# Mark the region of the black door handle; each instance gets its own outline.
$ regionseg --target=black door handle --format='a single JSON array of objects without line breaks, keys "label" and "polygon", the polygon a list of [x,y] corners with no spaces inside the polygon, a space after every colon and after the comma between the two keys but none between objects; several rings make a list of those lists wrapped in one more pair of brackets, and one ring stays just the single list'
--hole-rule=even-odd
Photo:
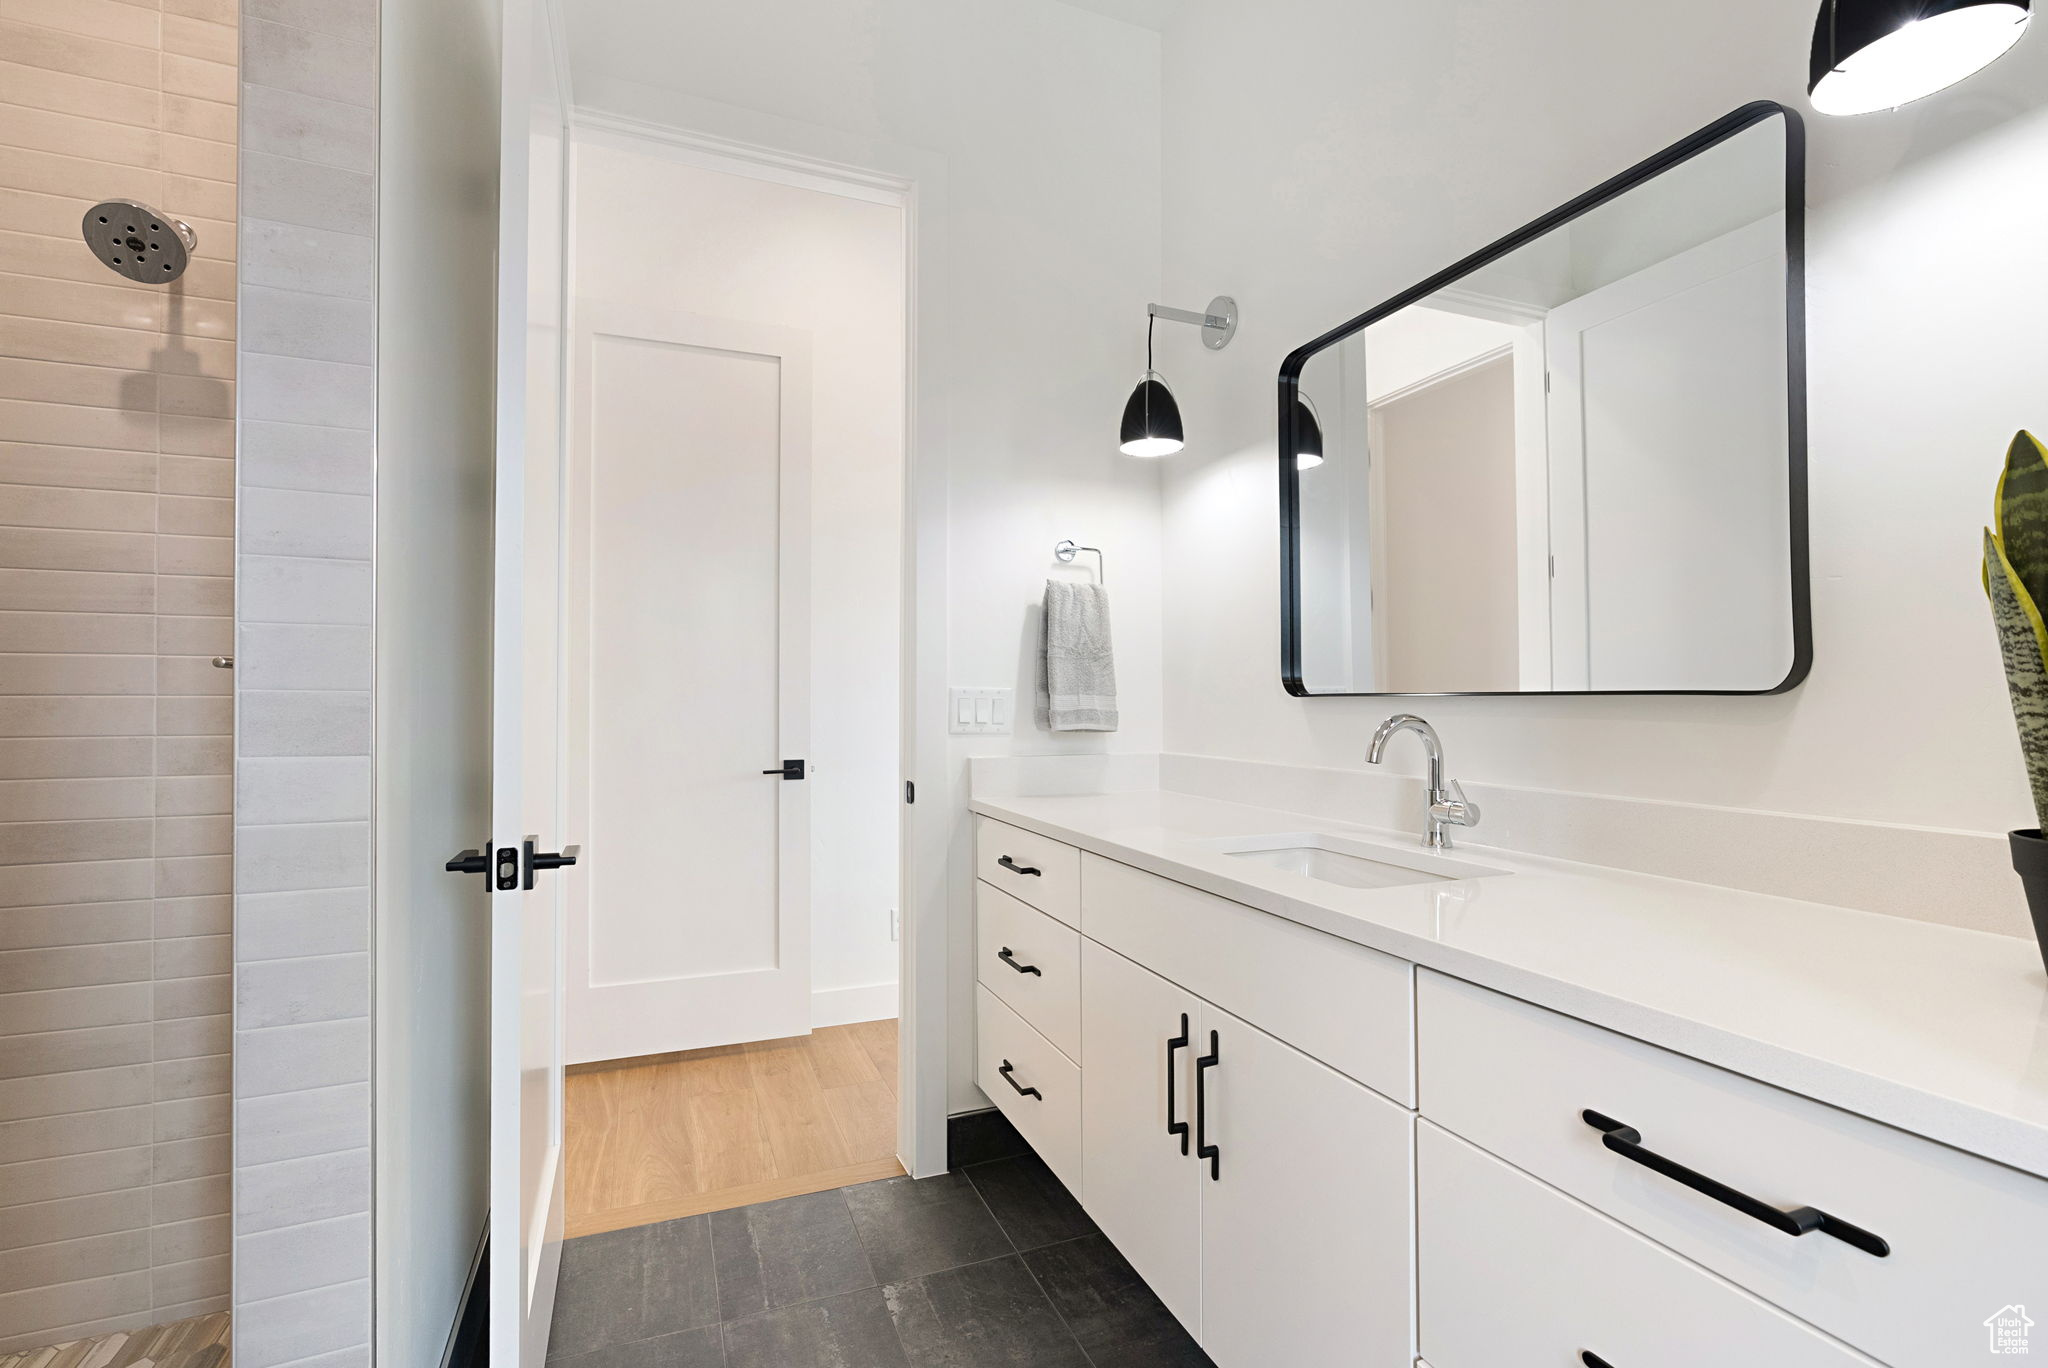
[{"label": "black door handle", "polygon": [[787,781],[800,781],[806,777],[806,761],[800,758],[784,760],[780,767],[762,770],[763,775],[778,776]]},{"label": "black door handle", "polygon": [[472,848],[463,850],[455,857],[447,861],[444,867],[446,871],[463,874],[489,874],[491,865],[489,845],[482,850]]},{"label": "black door handle", "polygon": [[1218,1064],[1220,1058],[1219,1035],[1213,1029],[1210,1034],[1210,1048],[1208,1054],[1198,1057],[1195,1063],[1196,1114],[1195,1123],[1196,1156],[1200,1159],[1206,1159],[1210,1163],[1212,1181],[1220,1181],[1220,1147],[1208,1143],[1206,1133],[1206,1071]]},{"label": "black door handle", "polygon": [[1582,1351],[1581,1360],[1585,1368],[1612,1368],[1611,1364],[1599,1356],[1590,1351]]},{"label": "black door handle", "polygon": [[465,849],[444,864],[445,871],[463,874],[482,874],[494,891],[513,891],[520,887],[519,873],[520,851],[512,847],[497,848],[488,844],[482,850]]},{"label": "black door handle", "polygon": [[1014,873],[1025,876],[1042,876],[1042,872],[1039,868],[1017,865],[1009,855],[999,856],[998,864]]},{"label": "black door handle", "polygon": [[1607,1149],[1795,1238],[1819,1230],[1878,1258],[1887,1257],[1890,1251],[1887,1240],[1810,1206],[1783,1210],[1739,1191],[1645,1148],[1640,1132],[1619,1121],[1587,1109],[1581,1115],[1586,1124],[1602,1132],[1602,1143]]},{"label": "black door handle", "polygon": [[1181,1154],[1185,1157],[1189,1152],[1189,1138],[1190,1128],[1187,1122],[1175,1120],[1176,1102],[1175,1097],[1176,1085],[1175,1054],[1179,1049],[1187,1047],[1191,1042],[1189,1016],[1183,1012],[1180,1016],[1180,1031],[1178,1036],[1167,1039],[1165,1052],[1166,1068],[1166,1096],[1167,1134],[1179,1137]]},{"label": "black door handle", "polygon": [[1012,1076],[1015,1066],[1005,1058],[999,1069],[999,1073],[1019,1095],[1026,1096],[1043,1101],[1042,1093],[1037,1088],[1021,1086]]},{"label": "black door handle", "polygon": [[998,958],[1006,963],[1014,970],[1022,974],[1042,976],[1042,970],[1034,965],[1025,965],[1018,962],[1010,948],[1006,946],[999,951]]},{"label": "black door handle", "polygon": [[524,839],[525,870],[523,888],[530,891],[534,888],[536,871],[556,869],[576,865],[580,857],[580,845],[567,845],[559,854],[537,851],[538,839],[535,835]]}]

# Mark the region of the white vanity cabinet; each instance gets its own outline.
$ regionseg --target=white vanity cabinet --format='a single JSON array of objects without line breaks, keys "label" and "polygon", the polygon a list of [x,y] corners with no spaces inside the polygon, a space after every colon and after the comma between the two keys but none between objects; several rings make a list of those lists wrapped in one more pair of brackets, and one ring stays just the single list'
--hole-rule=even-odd
[{"label": "white vanity cabinet", "polygon": [[1097,854],[985,818],[978,836],[980,1081],[1139,1273],[1222,1368],[1580,1368],[1719,1368],[1952,1368],[1985,1356],[1986,1319],[2028,1305],[2048,1324],[2048,1180]]},{"label": "white vanity cabinet", "polygon": [[1082,1201],[1088,1212],[1219,1365],[1402,1365],[1412,1356],[1410,1242],[1413,1114],[1259,1029],[1091,940],[1083,948]]},{"label": "white vanity cabinet", "polygon": [[1082,950],[1082,1025],[1087,1073],[1081,1112],[1082,1183],[1076,1193],[1091,1216],[1164,1303],[1199,1340],[1202,1333],[1200,1183],[1206,1167],[1193,1159],[1192,1122],[1194,1039],[1200,1027],[1202,1004],[1194,995],[1095,942],[1084,940]]},{"label": "white vanity cabinet", "polygon": [[1202,1259],[1202,1345],[1222,1367],[1406,1364],[1413,1352],[1412,1192],[1414,1117],[1404,1109],[1228,1013],[1205,1003],[1195,1045],[1214,1064],[1203,1070],[1196,1130],[1216,1151],[1206,1163],[1197,1149]]}]

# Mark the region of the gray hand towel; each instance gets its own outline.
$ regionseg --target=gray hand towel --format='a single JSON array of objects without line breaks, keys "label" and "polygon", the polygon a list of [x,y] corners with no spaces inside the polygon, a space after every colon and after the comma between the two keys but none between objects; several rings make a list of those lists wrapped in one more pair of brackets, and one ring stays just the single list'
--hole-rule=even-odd
[{"label": "gray hand towel", "polygon": [[1038,670],[1038,713],[1040,724],[1054,731],[1116,731],[1119,723],[1108,603],[1105,589],[1100,585],[1048,579],[1045,591]]}]

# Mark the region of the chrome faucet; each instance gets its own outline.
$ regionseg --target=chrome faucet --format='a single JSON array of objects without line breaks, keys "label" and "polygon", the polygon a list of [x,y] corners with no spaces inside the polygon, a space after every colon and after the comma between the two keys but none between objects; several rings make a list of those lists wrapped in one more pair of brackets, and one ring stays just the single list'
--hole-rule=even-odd
[{"label": "chrome faucet", "polygon": [[1391,717],[1379,727],[1372,739],[1368,756],[1368,763],[1381,764],[1387,743],[1396,733],[1412,730],[1423,740],[1427,758],[1427,827],[1424,843],[1428,849],[1443,850],[1453,848],[1445,829],[1450,826],[1477,827],[1481,816],[1479,807],[1466,798],[1461,786],[1455,781],[1446,781],[1441,742],[1434,728],[1420,716],[1404,713]]}]

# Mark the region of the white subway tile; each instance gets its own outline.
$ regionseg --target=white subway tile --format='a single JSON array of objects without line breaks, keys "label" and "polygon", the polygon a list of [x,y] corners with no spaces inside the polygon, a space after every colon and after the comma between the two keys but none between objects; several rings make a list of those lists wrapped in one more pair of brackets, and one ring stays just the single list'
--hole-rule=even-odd
[{"label": "white subway tile", "polygon": [[244,963],[236,976],[236,1022],[242,1030],[366,1017],[370,1009],[368,954],[357,953],[309,958],[284,959]]},{"label": "white subway tile", "polygon": [[234,1044],[240,1098],[312,1088],[325,1088],[364,1081],[369,1077],[369,1025],[366,1018],[238,1031]]},{"label": "white subway tile", "polygon": [[370,496],[250,487],[242,492],[240,548],[245,557],[306,557],[348,559],[367,562],[374,551],[373,505]]}]

